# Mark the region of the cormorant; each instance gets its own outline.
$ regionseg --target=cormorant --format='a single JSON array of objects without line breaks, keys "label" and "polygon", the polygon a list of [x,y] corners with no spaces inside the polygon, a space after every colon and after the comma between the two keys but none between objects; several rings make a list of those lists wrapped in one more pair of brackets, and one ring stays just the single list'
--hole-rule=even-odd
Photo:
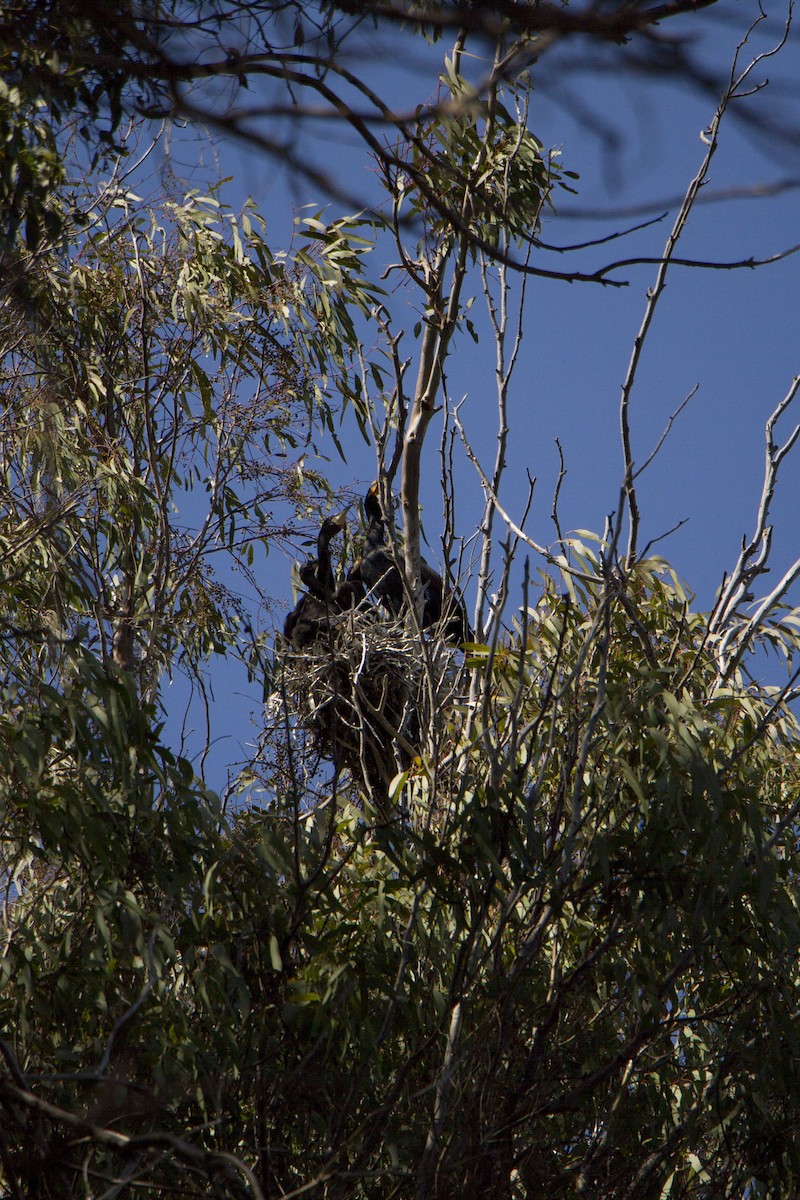
[{"label": "cormorant", "polygon": [[308,592],[300,597],[295,607],[288,615],[284,624],[284,636],[295,650],[302,650],[311,644],[324,629],[331,614],[340,610],[335,591],[335,581],[331,561],[330,542],[345,528],[347,515],[343,512],[323,521],[317,541],[317,559],[308,561],[300,568],[299,575]]},{"label": "cormorant", "polygon": [[[378,481],[370,486],[364,501],[364,508],[368,521],[363,554],[348,574],[348,580],[359,584],[381,602],[393,618],[397,619],[405,609],[406,597],[403,579],[390,548],[387,544],[385,523],[380,506]],[[446,591],[441,578],[423,558],[421,562],[421,584],[423,604],[421,628],[429,628],[441,624],[441,636],[448,642],[458,644],[473,639],[463,601],[458,593]]]},{"label": "cormorant", "polygon": [[393,618],[398,618],[402,612],[405,598],[401,577],[386,539],[386,528],[379,501],[379,486],[377,480],[370,487],[364,500],[364,510],[368,520],[363,553],[348,573],[348,582],[361,586],[366,593],[370,593],[385,606]]}]

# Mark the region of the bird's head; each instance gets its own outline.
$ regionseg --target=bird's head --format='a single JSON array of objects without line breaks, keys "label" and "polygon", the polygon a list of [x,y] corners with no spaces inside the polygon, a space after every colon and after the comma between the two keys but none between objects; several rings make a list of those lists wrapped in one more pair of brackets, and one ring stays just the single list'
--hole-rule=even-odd
[{"label": "bird's head", "polygon": [[318,556],[320,561],[329,554],[330,543],[346,526],[346,509],[342,512],[327,518],[322,523],[317,541]]},{"label": "bird's head", "polygon": [[321,535],[326,542],[336,536],[346,528],[347,520],[347,511],[346,509],[341,512],[324,520],[321,527]]},{"label": "bird's head", "polygon": [[365,513],[370,520],[375,520],[382,521],[383,519],[380,502],[380,488],[379,481],[375,480],[371,485],[366,494],[364,501],[364,509]]},{"label": "bird's head", "polygon": [[335,528],[337,533],[342,531],[346,528],[347,520],[347,508],[329,519],[330,525]]}]

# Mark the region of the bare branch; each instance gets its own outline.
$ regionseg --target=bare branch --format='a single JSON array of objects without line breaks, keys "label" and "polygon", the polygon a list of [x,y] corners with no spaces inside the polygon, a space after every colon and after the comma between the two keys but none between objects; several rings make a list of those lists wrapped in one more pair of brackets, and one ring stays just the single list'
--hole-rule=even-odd
[{"label": "bare branch", "polygon": [[[669,19],[710,7],[718,0],[668,0],[660,4],[619,4],[616,8],[600,9],[592,3],[574,11],[554,3],[538,3],[535,7],[517,0],[493,0],[476,7],[472,4],[453,4],[371,3],[366,6],[373,16],[405,23],[413,22],[425,28],[465,29],[492,39],[506,32],[510,26],[517,32],[529,35],[547,32],[562,35],[587,34],[614,41],[622,41],[632,34]],[[365,6],[346,0],[337,5],[344,11],[361,14]]]},{"label": "bare branch", "polygon": [[669,418],[666,426],[659,438],[653,450],[643,464],[634,472],[633,479],[637,479],[649,466],[654,460],[660,451],[666,440],[676,419],[696,394],[700,385],[695,385],[681,403],[673,412]]},{"label": "bare branch", "polygon": [[[749,541],[743,541],[741,552],[728,580],[722,589],[708,626],[709,634],[720,639],[719,654],[723,678],[727,675],[760,625],[800,574],[800,558],[791,566],[773,591],[759,603],[757,611],[742,625],[736,619],[736,611],[739,605],[749,599],[753,580],[767,572],[772,540],[772,529],[769,518],[781,464],[794,447],[800,435],[800,424],[796,425],[782,444],[775,443],[775,425],[794,402],[800,390],[800,375],[793,379],[786,395],[773,411],[765,425],[765,460],[763,486],[753,534]],[[734,639],[738,647],[734,655],[728,658],[728,648]]]},{"label": "bare branch", "polygon": [[264,1193],[250,1168],[240,1159],[228,1152],[204,1150],[172,1134],[159,1132],[129,1136],[93,1123],[64,1108],[54,1105],[8,1079],[0,1077],[0,1092],[13,1102],[19,1103],[57,1123],[76,1130],[98,1143],[128,1153],[148,1149],[168,1150],[193,1167],[201,1167],[205,1173],[223,1172],[229,1175],[232,1171],[242,1176],[253,1200],[264,1200]]},{"label": "bare branch", "polygon": [[558,513],[558,505],[562,486],[567,473],[564,460],[563,451],[560,441],[557,437],[555,441],[559,457],[559,472],[554,490],[551,512],[551,518],[555,527],[559,541],[563,541],[563,534],[561,528],[560,519]]},{"label": "bare branch", "polygon": [[[742,87],[758,64],[779,49],[788,33],[788,25],[778,47],[764,54],[757,55],[739,74],[738,62],[741,52],[755,28],[762,19],[761,15],[754,21],[737,48],[727,88],[720,101],[709,128],[703,135],[707,150],[699,169],[688,188],[667,241],[654,284],[648,291],[645,312],[634,342],[620,401],[620,424],[624,469],[623,487],[629,515],[629,534],[626,561],[629,567],[636,558],[640,517],[634,483],[636,474],[631,441],[630,404],[639,364],[647,335],[653,321],[658,303],[665,288],[668,269],[671,264],[701,266],[722,269],[761,265],[754,260],[725,265],[695,262],[674,257],[675,248],[685,228],[696,200],[703,186],[718,146],[720,126],[731,102],[740,96]],[[797,246],[772,260],[794,253]]]},{"label": "bare branch", "polygon": [[[680,195],[638,204],[609,209],[600,209],[576,205],[559,209],[559,220],[626,220],[656,212],[669,211],[683,203],[684,196]],[[760,199],[777,195],[800,188],[800,178],[788,177],[772,183],[754,183],[750,185],[713,189],[708,184],[696,198],[696,205],[712,204],[745,199]]]},{"label": "bare branch", "polygon": [[659,223],[666,218],[669,213],[665,210],[655,217],[622,230],[615,231],[609,234],[582,242],[563,246],[559,246],[547,243],[539,238],[534,239],[534,243],[537,248],[557,253],[569,253],[606,244],[612,241],[620,239]]}]

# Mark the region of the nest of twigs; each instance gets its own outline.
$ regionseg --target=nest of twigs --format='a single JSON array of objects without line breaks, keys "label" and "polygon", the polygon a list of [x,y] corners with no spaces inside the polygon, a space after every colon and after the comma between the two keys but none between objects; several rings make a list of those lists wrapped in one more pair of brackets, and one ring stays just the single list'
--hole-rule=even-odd
[{"label": "nest of twigs", "polygon": [[452,684],[451,654],[440,643],[425,640],[406,629],[402,621],[381,621],[375,611],[352,610],[329,617],[314,643],[300,651],[287,650],[283,657],[283,692],[295,716],[311,736],[320,755],[332,761],[338,769],[347,768],[381,808],[388,803],[390,781],[430,745],[441,716],[443,697]]}]

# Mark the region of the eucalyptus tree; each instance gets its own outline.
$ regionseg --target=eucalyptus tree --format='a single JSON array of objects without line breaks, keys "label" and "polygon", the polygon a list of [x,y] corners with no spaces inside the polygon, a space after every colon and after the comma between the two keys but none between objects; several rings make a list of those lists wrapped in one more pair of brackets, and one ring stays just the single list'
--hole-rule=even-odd
[{"label": "eucalyptus tree", "polygon": [[[264,631],[254,632],[255,608],[270,601],[263,577],[264,552],[287,535],[283,507],[305,512],[315,473],[303,474],[297,456],[325,415],[337,378],[344,389],[354,315],[372,296],[359,268],[360,244],[346,224],[330,226],[296,253],[271,253],[253,209],[235,216],[212,194],[144,202],[112,181],[91,194],[92,177],[84,190],[85,221],[77,228],[65,210],[62,225],[72,233],[69,250],[17,247],[26,282],[25,295],[8,293],[3,311],[0,655],[4,704],[0,742],[0,830],[6,910],[3,967],[7,1063],[3,1187],[39,1195],[72,1195],[79,1160],[56,1150],[62,1129],[102,1125],[141,1108],[159,1112],[167,1094],[190,1087],[197,1073],[188,1028],[194,1001],[166,1016],[193,958],[208,951],[203,933],[204,877],[227,848],[221,804],[183,756],[181,724],[207,725],[210,666],[215,656],[247,656],[252,670],[264,673]],[[180,1068],[153,1029],[175,1037],[174,1017],[184,1026]],[[95,1139],[101,1177],[105,1157],[127,1142],[108,1131]],[[111,1081],[123,1061],[131,1068],[120,1088]],[[147,1149],[123,1154],[129,1164],[149,1159]],[[210,732],[192,747],[202,763]],[[176,675],[189,686],[170,688]]]}]

